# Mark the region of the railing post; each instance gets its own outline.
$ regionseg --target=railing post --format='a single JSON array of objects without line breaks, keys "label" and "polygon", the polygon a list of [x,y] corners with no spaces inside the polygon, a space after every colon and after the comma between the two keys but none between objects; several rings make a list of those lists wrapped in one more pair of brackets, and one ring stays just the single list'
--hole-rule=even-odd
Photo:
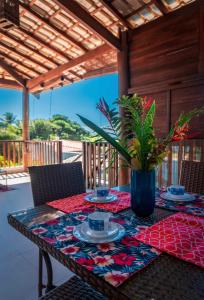
[{"label": "railing post", "polygon": [[[122,50],[118,52],[117,57],[118,64],[119,92],[119,96],[127,95],[128,94],[129,84],[129,70],[128,49],[128,31],[120,31],[121,46]],[[119,180],[119,185],[124,185],[129,183],[130,179],[130,175],[129,168],[125,167],[124,166],[124,162],[120,157],[119,162],[120,167]],[[123,117],[125,113],[123,108],[119,107],[120,111],[121,117]]]},{"label": "railing post", "polygon": [[86,142],[82,142],[82,152],[83,150],[82,157],[82,164],[84,176],[85,184],[86,188],[88,188],[87,172],[87,152],[86,148],[87,150],[86,144],[87,144]]},{"label": "railing post", "polygon": [[23,88],[23,142],[24,140],[23,149],[23,161],[24,169],[27,170],[28,164],[28,149],[27,144],[26,142],[30,139],[29,130],[29,91],[27,88]]},{"label": "railing post", "polygon": [[59,141],[58,144],[58,162],[60,165],[63,161],[62,154],[62,141]]}]

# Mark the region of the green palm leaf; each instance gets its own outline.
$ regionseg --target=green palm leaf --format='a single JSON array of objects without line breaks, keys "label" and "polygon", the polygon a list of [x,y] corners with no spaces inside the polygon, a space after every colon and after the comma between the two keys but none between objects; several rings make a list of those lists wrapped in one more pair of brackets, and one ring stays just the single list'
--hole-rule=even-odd
[{"label": "green palm leaf", "polygon": [[114,139],[102,129],[95,124],[89,120],[85,118],[80,115],[77,114],[77,115],[81,120],[84,124],[94,131],[99,135],[103,137],[107,142],[111,144],[126,161],[130,166],[131,163],[131,157],[130,155],[125,148],[124,148]]}]

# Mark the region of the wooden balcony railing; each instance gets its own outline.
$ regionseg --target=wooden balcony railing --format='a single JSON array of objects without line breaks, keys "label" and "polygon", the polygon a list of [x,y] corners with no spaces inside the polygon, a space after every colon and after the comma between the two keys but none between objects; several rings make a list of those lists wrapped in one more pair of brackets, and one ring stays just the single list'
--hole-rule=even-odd
[{"label": "wooden balcony railing", "polygon": [[26,149],[28,154],[27,159],[27,166],[33,166],[44,165],[62,163],[62,142],[60,141],[27,141],[26,143],[25,141]]},{"label": "wooden balcony railing", "polygon": [[[116,153],[108,143],[95,143],[83,142],[83,164],[85,180],[87,188],[93,188],[100,185],[106,185],[112,187],[118,185],[119,168],[118,163],[118,156]],[[166,186],[171,184],[175,184],[179,183],[179,179],[181,168],[181,164],[182,160],[204,161],[204,140],[187,140],[185,141],[172,143],[169,148],[169,152],[168,156],[164,161],[160,167],[156,169],[157,177],[157,187]]]},{"label": "wooden balcony railing", "polygon": [[62,141],[0,141],[0,167],[3,168],[12,169],[12,167],[21,167],[25,169],[29,166],[42,165],[53,164],[62,162]]},{"label": "wooden balcony railing", "polygon": [[101,185],[105,185],[110,187],[118,185],[118,177],[119,173],[118,164],[118,156],[116,151],[112,148],[110,144],[106,143],[97,143],[83,142],[83,167],[86,187],[91,189]]},{"label": "wooden balcony railing", "polygon": [[180,175],[181,169],[181,164],[182,160],[200,161],[204,161],[204,140],[184,140],[186,141],[177,142],[173,142],[169,147],[169,152],[168,156],[164,161],[157,171],[157,182],[159,187],[174,184],[178,184],[179,182]]}]

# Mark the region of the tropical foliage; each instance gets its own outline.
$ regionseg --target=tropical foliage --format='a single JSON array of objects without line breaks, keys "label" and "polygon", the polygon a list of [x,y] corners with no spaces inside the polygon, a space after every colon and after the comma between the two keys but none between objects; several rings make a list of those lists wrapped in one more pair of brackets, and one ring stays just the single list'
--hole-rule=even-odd
[{"label": "tropical foliage", "polygon": [[122,117],[116,108],[110,108],[104,99],[101,99],[96,108],[107,118],[108,126],[104,130],[89,120],[79,115],[80,118],[85,124],[113,146],[131,168],[138,170],[144,170],[149,171],[153,169],[162,162],[168,153],[168,145],[173,141],[179,141],[184,139],[193,137],[194,135],[190,134],[190,128],[189,123],[193,117],[197,116],[204,113],[204,107],[199,109],[195,109],[187,113],[182,113],[171,129],[168,135],[163,138],[158,138],[155,134],[153,124],[156,106],[154,101],[150,98],[145,97],[141,97],[136,94],[132,96],[122,96],[117,102],[120,106],[123,112]]},{"label": "tropical foliage", "polygon": [[[57,139],[78,140],[88,140],[91,136],[89,132],[84,129],[81,125],[76,122],[70,120],[67,116],[57,114],[52,116],[51,120],[40,119],[32,120],[30,123],[30,138],[33,140],[53,140]],[[16,116],[8,112],[0,117],[0,140],[17,140],[22,139],[22,122],[16,119]]]}]

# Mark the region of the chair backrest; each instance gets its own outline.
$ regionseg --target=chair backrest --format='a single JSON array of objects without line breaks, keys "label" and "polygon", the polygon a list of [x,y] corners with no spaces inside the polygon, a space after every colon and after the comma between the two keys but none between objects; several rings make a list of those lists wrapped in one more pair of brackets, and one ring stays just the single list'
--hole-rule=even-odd
[{"label": "chair backrest", "polygon": [[185,186],[186,191],[189,192],[201,194],[204,194],[204,162],[188,161],[184,160],[186,161],[182,161],[181,175],[180,178],[180,184]]},{"label": "chair backrest", "polygon": [[31,179],[31,184],[33,196],[34,206],[36,206],[44,204],[48,201],[52,201],[58,199],[66,198],[66,197],[86,192],[85,191],[85,187],[82,166],[81,162],[73,162],[75,163],[60,164],[41,166],[37,166],[29,167],[29,171]]}]

